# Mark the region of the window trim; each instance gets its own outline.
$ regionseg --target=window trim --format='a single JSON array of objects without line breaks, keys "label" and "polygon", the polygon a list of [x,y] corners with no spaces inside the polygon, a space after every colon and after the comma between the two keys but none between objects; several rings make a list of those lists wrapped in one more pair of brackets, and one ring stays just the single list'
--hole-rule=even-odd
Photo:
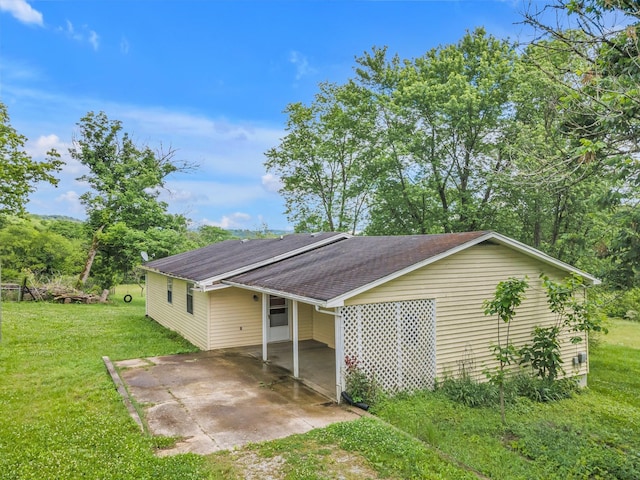
[{"label": "window trim", "polygon": [[173,283],[173,279],[171,277],[167,277],[167,303],[172,304]]},{"label": "window trim", "polygon": [[194,283],[187,282],[186,287],[186,312],[193,315],[194,311],[193,294]]}]

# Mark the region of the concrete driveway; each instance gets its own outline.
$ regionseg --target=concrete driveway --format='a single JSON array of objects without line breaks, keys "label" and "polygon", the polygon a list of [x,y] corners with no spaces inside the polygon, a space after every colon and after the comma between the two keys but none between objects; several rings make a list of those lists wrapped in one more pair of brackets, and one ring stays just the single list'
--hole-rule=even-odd
[{"label": "concrete driveway", "polygon": [[114,362],[130,394],[144,408],[146,424],[153,435],[176,436],[182,439],[172,448],[159,453],[165,455],[190,452],[200,454],[238,447],[250,442],[270,440],[304,432],[336,422],[357,419],[363,412],[338,405],[291,378],[288,371],[274,365],[266,365],[242,348],[138,359]]}]

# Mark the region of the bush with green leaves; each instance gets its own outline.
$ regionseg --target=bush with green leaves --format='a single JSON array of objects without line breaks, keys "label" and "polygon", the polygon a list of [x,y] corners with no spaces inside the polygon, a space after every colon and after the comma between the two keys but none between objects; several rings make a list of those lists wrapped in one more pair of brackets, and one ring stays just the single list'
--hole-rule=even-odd
[{"label": "bush with green leaves", "polygon": [[479,382],[468,376],[464,376],[457,378],[448,378],[436,383],[435,390],[440,391],[450,399],[469,407],[491,407],[499,405],[499,388],[495,383],[489,382]]},{"label": "bush with green leaves", "polygon": [[551,380],[544,378],[539,378],[525,374],[521,374],[513,377],[509,382],[509,390],[513,392],[515,397],[524,397],[536,402],[542,403],[570,398],[576,393],[580,393],[580,388],[576,380],[572,378],[567,378]]},{"label": "bush with green leaves", "polygon": [[[504,385],[504,394],[505,404],[514,404],[519,396],[541,403],[569,398],[580,390],[576,381],[570,378],[553,380],[537,378],[527,373],[520,373],[505,380]],[[494,407],[499,405],[499,388],[494,382],[480,382],[468,376],[456,378],[447,378],[437,383],[435,389],[441,392],[449,399],[468,407]]]},{"label": "bush with green leaves", "polygon": [[594,302],[589,300],[586,295],[582,278],[574,273],[560,282],[554,281],[544,274],[540,276],[545,290],[550,311],[555,315],[555,320],[552,325],[544,327],[536,326],[532,333],[532,343],[524,345],[519,351],[521,365],[529,365],[537,378],[552,382],[565,373],[562,367],[561,346],[561,335],[566,332],[571,336],[569,341],[573,344],[583,343],[590,332],[606,332]]},{"label": "bush with green leaves", "polygon": [[363,402],[370,406],[374,405],[380,401],[385,394],[376,380],[375,375],[368,375],[362,368],[358,359],[354,356],[347,355],[345,358],[345,383],[346,391],[351,397],[353,401],[358,403]]},{"label": "bush with green leaves", "polygon": [[531,367],[537,377],[551,381],[555,380],[559,375],[564,373],[562,366],[563,361],[561,356],[559,335],[560,331],[558,326],[554,325],[549,327],[535,327],[532,334],[532,344],[523,346],[519,351],[520,359],[520,363]]}]

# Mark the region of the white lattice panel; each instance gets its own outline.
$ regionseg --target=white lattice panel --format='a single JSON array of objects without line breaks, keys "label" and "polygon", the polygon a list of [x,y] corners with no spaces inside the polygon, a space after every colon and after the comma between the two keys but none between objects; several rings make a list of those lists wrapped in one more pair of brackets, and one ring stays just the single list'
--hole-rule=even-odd
[{"label": "white lattice panel", "polygon": [[409,391],[433,387],[436,371],[435,302],[431,300],[413,300],[415,301],[393,302],[350,306],[342,308],[344,349],[344,355],[357,359],[359,365],[369,376],[374,376],[381,387],[389,392]]}]

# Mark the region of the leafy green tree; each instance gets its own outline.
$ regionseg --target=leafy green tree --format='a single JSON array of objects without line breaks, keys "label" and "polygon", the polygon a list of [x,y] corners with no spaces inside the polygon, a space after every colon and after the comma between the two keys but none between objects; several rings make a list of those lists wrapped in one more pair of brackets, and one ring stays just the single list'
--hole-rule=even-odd
[{"label": "leafy green tree", "polygon": [[80,242],[70,240],[55,232],[44,229],[39,229],[31,222],[27,220],[18,220],[0,229],[0,254],[3,264],[3,277],[19,281],[22,272],[29,271],[39,275],[49,276],[58,275],[73,275],[78,273],[81,260],[79,253]]},{"label": "leafy green tree", "polygon": [[599,174],[613,179],[608,199],[615,203],[608,223],[614,227],[604,235],[612,242],[602,247],[611,265],[605,274],[614,286],[626,287],[639,284],[639,278],[632,272],[640,268],[637,261],[640,257],[637,238],[628,227],[638,216],[637,212],[640,189],[638,154],[640,150],[640,98],[638,87],[640,80],[639,44],[640,14],[637,3],[624,0],[554,0],[541,9],[530,8],[525,14],[525,22],[537,29],[539,35],[533,45],[549,56],[564,55],[570,61],[551,65],[542,63],[537,66],[547,76],[567,91],[559,105],[564,112],[566,132],[579,141],[573,157],[593,166]]},{"label": "leafy green tree", "polygon": [[232,233],[222,228],[214,226],[206,225],[201,225],[197,231],[198,235],[197,237],[199,245],[204,246],[219,242],[233,238]]},{"label": "leafy green tree", "polygon": [[551,53],[561,51],[570,55],[575,60],[560,68],[544,69],[545,73],[569,90],[565,106],[572,109],[574,114],[570,127],[577,131],[586,141],[596,135],[610,153],[638,151],[638,124],[640,109],[640,97],[637,90],[640,79],[639,46],[640,11],[636,3],[624,0],[554,0],[541,9],[532,7],[524,13],[525,21],[540,33],[534,44]]},{"label": "leafy green tree", "polygon": [[503,131],[510,120],[510,97],[515,84],[514,71],[517,55],[512,45],[486,34],[482,28],[468,33],[456,44],[435,48],[416,60],[401,62],[397,57],[387,60],[385,49],[376,49],[358,60],[358,80],[373,93],[378,110],[377,133],[384,141],[384,174],[379,178],[368,233],[430,233],[480,229],[490,226],[495,210],[492,200],[494,193],[494,175],[508,167],[508,159],[503,155],[505,139]]},{"label": "leafy green tree", "polygon": [[342,86],[326,83],[320,85],[320,91],[309,106],[298,103],[288,105],[285,111],[288,115],[287,134],[279,146],[266,151],[267,160],[265,164],[268,170],[279,176],[283,184],[281,192],[285,199],[287,218],[294,224],[297,231],[346,231],[354,233],[361,228],[366,217],[367,208],[374,177],[372,172],[376,150],[375,138],[371,135],[375,118],[371,103],[364,97],[365,93],[352,82]]},{"label": "leafy green tree", "polygon": [[[601,169],[595,158],[585,159],[580,140],[567,126],[567,112],[563,107],[563,99],[570,93],[568,89],[547,76],[543,71],[571,63],[571,56],[562,50],[543,49],[538,46],[531,46],[523,52],[517,66],[518,84],[512,96],[514,118],[507,131],[510,141],[505,153],[511,160],[511,167],[496,176],[496,201],[511,208],[497,209],[498,224],[503,226],[503,232],[570,263],[581,263],[595,254],[595,246],[603,236],[601,217],[604,212],[608,217],[617,200],[611,197],[610,193],[617,183],[615,175]],[[594,262],[588,261],[584,267],[592,267]]]},{"label": "leafy green tree", "polygon": [[87,236],[84,227],[84,222],[66,218],[47,218],[40,221],[45,229],[51,232],[57,233],[70,240],[82,240]]},{"label": "leafy green tree", "polygon": [[[125,225],[127,230],[142,232],[159,227],[173,228],[177,226],[182,229],[186,223],[184,217],[167,214],[167,204],[157,199],[169,174],[193,168],[188,164],[175,162],[173,151],[155,153],[148,147],[137,147],[127,133],[122,133],[122,125],[120,121],[108,119],[104,112],[97,113],[90,112],[78,122],[80,133],[70,151],[71,156],[89,169],[88,173],[77,179],[89,185],[90,189],[79,198],[87,211],[87,224],[91,231],[91,243],[87,254],[87,258],[78,282],[81,286],[88,279],[94,260],[102,245],[113,244],[115,235],[108,230],[115,225]],[[122,260],[115,263],[116,251],[112,250],[101,260],[100,265],[105,271],[101,277],[103,289],[110,288],[118,267],[129,263],[130,254],[125,254]]]},{"label": "leafy green tree", "polygon": [[[494,299],[484,301],[484,315],[495,315],[498,317],[497,342],[492,348],[499,365],[496,373],[490,376],[491,380],[499,386],[500,404],[500,409],[502,424],[506,424],[504,396],[504,388],[506,377],[505,367],[513,363],[516,353],[516,349],[510,341],[510,326],[516,314],[516,310],[520,305],[524,299],[524,293],[528,286],[527,278],[519,279],[512,277],[505,281],[499,282],[495,289]],[[501,337],[502,323],[506,324],[506,333],[504,342]]]},{"label": "leafy green tree", "polygon": [[54,150],[49,151],[46,160],[42,162],[35,161],[23,150],[27,139],[16,131],[11,125],[6,105],[0,102],[0,216],[8,214],[24,214],[29,194],[35,190],[35,184],[42,181],[57,185],[59,180],[52,175],[59,171],[63,163],[59,158],[59,154]]}]

